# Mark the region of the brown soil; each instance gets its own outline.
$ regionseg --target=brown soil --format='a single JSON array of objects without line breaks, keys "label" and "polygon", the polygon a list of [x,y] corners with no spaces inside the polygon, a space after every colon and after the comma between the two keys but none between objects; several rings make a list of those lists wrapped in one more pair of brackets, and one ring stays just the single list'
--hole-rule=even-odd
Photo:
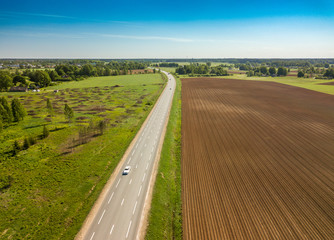
[{"label": "brown soil", "polygon": [[[138,69],[134,70],[131,70],[132,74],[144,74],[145,72],[145,69]],[[152,73],[154,71],[151,69],[146,69],[146,70],[148,73]],[[130,71],[128,71],[128,74],[130,74]]]},{"label": "brown soil", "polygon": [[334,85],[334,82],[327,82],[325,83],[320,83],[317,85]]},{"label": "brown soil", "polygon": [[183,235],[184,239],[333,239],[334,233],[334,96],[277,83],[207,78],[182,79],[182,169]]}]

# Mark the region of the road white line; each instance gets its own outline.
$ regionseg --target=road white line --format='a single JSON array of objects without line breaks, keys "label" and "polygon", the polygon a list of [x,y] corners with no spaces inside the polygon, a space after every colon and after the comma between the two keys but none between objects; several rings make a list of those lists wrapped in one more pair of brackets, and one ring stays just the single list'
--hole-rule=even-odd
[{"label": "road white line", "polygon": [[149,160],[151,160],[152,154],[151,152],[150,155]]},{"label": "road white line", "polygon": [[138,197],[140,195],[142,188],[142,187],[141,185],[138,193]]},{"label": "road white line", "polygon": [[114,227],[114,225],[113,225],[110,232],[110,236],[112,234]]},{"label": "road white line", "polygon": [[136,149],[138,147],[138,143],[137,142]]},{"label": "road white line", "polygon": [[129,183],[130,185],[132,182],[132,178]]},{"label": "road white line", "polygon": [[148,145],[145,143],[144,147],[146,147]]},{"label": "road white line", "polygon": [[145,172],[142,180],[142,182],[143,182],[145,178],[146,174]]},{"label": "road white line", "polygon": [[136,169],[138,166],[138,164],[136,164]]},{"label": "road white line", "polygon": [[127,231],[126,238],[128,238],[129,231],[132,223],[132,221],[130,221],[129,226]]},{"label": "road white line", "polygon": [[146,171],[148,168],[149,164],[147,162]]},{"label": "road white line", "polygon": [[132,157],[134,155],[135,151],[135,149],[132,154]]},{"label": "road white line", "polygon": [[151,152],[153,152],[154,148],[153,146]]},{"label": "road white line", "polygon": [[121,207],[122,206],[124,202],[124,197],[121,203]]},{"label": "road white line", "polygon": [[130,157],[129,161],[126,163],[129,164],[132,158]]},{"label": "road white line", "polygon": [[114,191],[109,199],[108,203],[108,205],[113,197],[114,193]]},{"label": "road white line", "polygon": [[144,133],[141,135],[144,136]]},{"label": "road white line", "polygon": [[117,188],[119,184],[121,179],[120,178],[117,184],[116,187]]},{"label": "road white line", "polygon": [[102,215],[101,216],[99,221],[98,223],[99,225],[104,215],[106,210],[104,210]]},{"label": "road white line", "polygon": [[91,240],[92,240],[95,234],[95,233],[94,231],[90,239]]},{"label": "road white line", "polygon": [[136,209],[137,204],[137,200],[136,202],[133,210],[133,214],[134,214]]},{"label": "road white line", "polygon": [[142,157],[143,153],[142,152],[140,156]]}]

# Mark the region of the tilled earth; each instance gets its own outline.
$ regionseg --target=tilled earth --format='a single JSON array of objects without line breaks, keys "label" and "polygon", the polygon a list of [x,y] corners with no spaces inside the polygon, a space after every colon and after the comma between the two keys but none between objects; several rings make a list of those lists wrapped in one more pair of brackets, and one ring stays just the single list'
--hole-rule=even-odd
[{"label": "tilled earth", "polygon": [[334,96],[277,83],[208,78],[182,79],[182,189],[183,211],[183,239],[333,239],[334,231]]}]

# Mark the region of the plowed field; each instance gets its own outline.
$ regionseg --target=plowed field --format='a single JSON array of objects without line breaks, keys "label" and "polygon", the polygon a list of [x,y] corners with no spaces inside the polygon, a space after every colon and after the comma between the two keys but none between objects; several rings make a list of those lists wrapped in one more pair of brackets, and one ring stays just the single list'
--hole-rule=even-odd
[{"label": "plowed field", "polygon": [[334,96],[276,83],[208,78],[182,79],[182,189],[183,211],[183,239],[334,239]]}]

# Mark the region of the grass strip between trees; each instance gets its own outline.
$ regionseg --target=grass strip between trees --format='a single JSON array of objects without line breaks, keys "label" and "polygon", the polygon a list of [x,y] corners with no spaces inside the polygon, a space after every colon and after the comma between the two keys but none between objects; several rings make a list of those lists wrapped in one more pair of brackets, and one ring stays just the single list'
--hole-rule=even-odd
[{"label": "grass strip between trees", "polygon": [[174,96],[168,124],[160,159],[158,172],[154,189],[152,202],[149,217],[149,223],[145,239],[182,239],[182,213],[181,190],[181,110],[181,84],[180,79],[176,79],[176,91]]}]

